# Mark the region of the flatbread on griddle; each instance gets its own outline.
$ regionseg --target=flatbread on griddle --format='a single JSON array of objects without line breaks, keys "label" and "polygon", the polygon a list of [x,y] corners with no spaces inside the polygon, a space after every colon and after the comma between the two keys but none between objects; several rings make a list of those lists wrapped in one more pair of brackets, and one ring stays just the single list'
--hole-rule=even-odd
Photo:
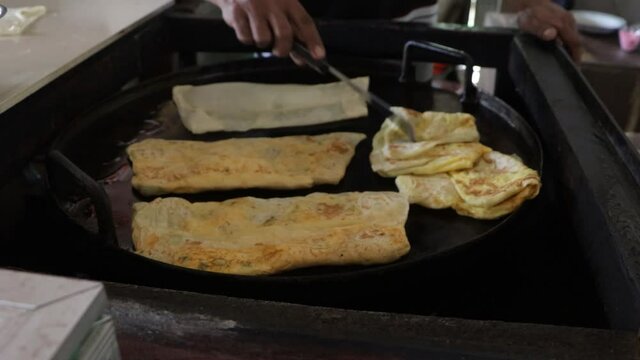
[{"label": "flatbread on griddle", "polygon": [[475,124],[475,118],[469,113],[450,113],[429,111],[421,113],[414,110],[401,107],[392,107],[394,111],[403,115],[410,120],[413,126],[417,142],[409,142],[409,136],[390,119],[386,119],[378,133],[374,136],[373,143],[374,148],[384,149],[385,156],[398,159],[409,158],[414,158],[420,155],[422,151],[430,149],[437,145],[456,143],[478,142],[480,137]]},{"label": "flatbread on griddle", "polygon": [[479,143],[479,134],[475,125],[475,119],[472,115],[464,113],[418,112],[408,109],[395,107],[395,111],[404,113],[412,122],[416,137],[416,142],[410,142],[408,136],[390,119],[386,120],[373,138],[373,149],[370,155],[370,160],[373,170],[382,176],[391,177],[407,174],[428,175],[469,168],[473,166],[480,157],[491,149]]},{"label": "flatbread on griddle", "polygon": [[255,275],[272,274],[287,270],[311,266],[356,264],[365,265],[388,263],[396,260],[408,252],[410,248],[404,229],[409,207],[406,197],[396,192],[354,192],[337,194],[314,193],[304,197],[261,199],[250,197],[233,199],[222,202],[193,203],[177,198],[160,198],[148,203],[134,203],[133,226],[133,239],[137,253],[164,262],[185,267],[228,274]]},{"label": "flatbread on griddle", "polygon": [[455,171],[450,173],[451,179],[458,193],[465,202],[471,206],[484,207],[489,207],[497,205],[519,193],[526,190],[533,196],[537,195],[540,187],[540,177],[536,171],[527,167],[519,159],[496,151],[492,151],[481,158],[473,168],[465,171]]},{"label": "flatbread on griddle", "polygon": [[[368,112],[366,102],[355,92],[342,82],[312,85],[300,84],[273,84],[238,82],[224,82],[197,86],[183,85],[173,87],[173,99],[178,109],[182,123],[191,132],[197,134],[216,131],[246,131],[252,129],[260,129],[312,125],[366,116]],[[351,79],[364,89],[368,88],[369,82],[368,76]]]},{"label": "flatbread on griddle", "polygon": [[448,174],[436,174],[426,176],[404,175],[398,176],[395,181],[397,187],[401,193],[407,195],[410,203],[414,204],[418,204],[427,208],[434,209],[440,209],[449,208],[462,200],[456,191],[454,186]]},{"label": "flatbread on griddle", "polygon": [[213,142],[149,139],[129,146],[127,152],[131,160],[134,174],[132,181],[134,187],[145,196],[172,193],[194,193],[211,190],[254,188],[289,189],[308,188],[318,184],[337,184],[342,178],[355,152],[355,146],[367,136],[357,133],[337,132],[318,136],[290,136],[275,138],[237,138]]},{"label": "flatbread on griddle", "polygon": [[396,184],[400,192],[408,196],[410,202],[424,206],[428,208],[438,209],[452,207],[458,214],[479,219],[493,219],[501,217],[514,211],[521,206],[524,201],[536,197],[541,187],[540,177],[536,171],[529,168],[517,158],[493,151],[484,155],[472,169],[455,171],[450,173],[427,176],[404,175],[396,178]]},{"label": "flatbread on griddle", "polygon": [[395,159],[385,158],[381,151],[373,151],[370,155],[370,161],[373,170],[379,174],[386,177],[392,177],[405,174],[426,175],[436,174],[461,169],[467,169],[473,167],[475,163],[482,155],[491,151],[491,149],[479,143],[454,143],[449,144],[438,145],[427,151],[422,152],[420,156],[408,159]]}]

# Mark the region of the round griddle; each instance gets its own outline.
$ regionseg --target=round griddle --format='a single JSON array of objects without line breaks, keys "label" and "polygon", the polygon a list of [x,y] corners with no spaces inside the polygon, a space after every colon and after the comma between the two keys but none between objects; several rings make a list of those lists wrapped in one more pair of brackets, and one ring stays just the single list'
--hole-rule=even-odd
[{"label": "round griddle", "polygon": [[[134,201],[151,201],[131,188],[131,168],[125,150],[129,144],[147,138],[182,139],[212,141],[235,137],[271,137],[306,134],[313,135],[339,131],[363,132],[368,136],[358,147],[342,181],[337,186],[327,185],[300,190],[270,190],[256,189],[208,192],[194,195],[178,195],[190,201],[218,201],[245,196],[266,198],[300,196],[315,192],[336,193],[354,191],[396,191],[394,179],[381,177],[372,171],[368,159],[374,134],[379,130],[384,118],[370,109],[368,117],[311,126],[237,132],[223,132],[193,135],[183,127],[171,98],[171,90],[174,85],[237,81],[268,83],[294,83],[311,84],[333,82],[337,80],[314,73],[311,69],[297,67],[287,59],[266,58],[248,60],[172,73],[122,92],[77,121],[72,130],[57,140],[49,157],[48,168],[52,192],[60,208],[68,218],[98,240],[98,245],[108,253],[114,267],[126,265],[133,271],[181,281],[200,281],[215,278],[246,282],[299,282],[356,276],[391,270],[453,254],[468,246],[485,241],[527,209],[528,201],[514,213],[497,220],[478,220],[457,215],[453,210],[433,210],[411,205],[406,230],[411,246],[410,253],[395,262],[374,266],[327,266],[295,270],[268,276],[241,276],[220,274],[184,268],[152,260],[134,253],[131,238],[131,208]],[[482,143],[504,153],[517,155],[530,167],[540,172],[542,168],[542,150],[536,134],[521,116],[498,98],[477,91],[469,82],[462,97],[453,92],[434,89],[431,85],[406,81],[412,61],[411,54],[414,49],[425,50],[420,44],[408,44],[404,63],[397,61],[354,58],[331,58],[331,63],[350,76],[370,76],[370,90],[395,106],[402,106],[421,111],[470,112],[476,117]],[[472,61],[467,57],[451,55],[428,46],[426,52],[430,59],[467,63],[469,81]]]}]

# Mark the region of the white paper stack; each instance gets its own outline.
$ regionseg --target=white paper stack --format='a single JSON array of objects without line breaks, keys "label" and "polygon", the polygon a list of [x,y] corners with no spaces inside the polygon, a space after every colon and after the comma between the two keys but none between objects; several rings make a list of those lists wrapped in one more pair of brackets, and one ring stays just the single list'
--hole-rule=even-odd
[{"label": "white paper stack", "polygon": [[106,314],[107,298],[102,284],[96,282],[0,269],[0,359],[29,359],[33,360],[48,359],[119,359],[119,356],[112,319]]}]

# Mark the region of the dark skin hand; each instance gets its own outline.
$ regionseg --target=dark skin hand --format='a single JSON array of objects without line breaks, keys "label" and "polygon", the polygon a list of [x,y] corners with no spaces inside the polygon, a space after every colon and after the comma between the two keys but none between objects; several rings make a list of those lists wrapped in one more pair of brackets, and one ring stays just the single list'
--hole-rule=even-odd
[{"label": "dark skin hand", "polygon": [[272,51],[276,56],[285,57],[290,55],[293,41],[298,40],[308,48],[316,59],[321,59],[325,57],[325,48],[312,18],[297,0],[209,0],[221,8],[224,21],[233,28],[239,41],[247,45],[254,45],[260,48],[272,47]]},{"label": "dark skin hand", "polygon": [[509,0],[516,3],[515,9],[520,10],[518,14],[518,24],[520,29],[533,34],[545,41],[551,41],[555,40],[560,41],[565,45],[575,62],[579,61],[582,53],[581,40],[577,30],[576,24],[572,14],[560,6],[548,0]]},{"label": "dark skin hand", "polygon": [[[272,52],[277,56],[284,57],[290,55],[292,44],[296,39],[305,44],[315,58],[320,59],[325,57],[325,50],[321,39],[313,20],[297,0],[209,0],[221,8],[225,22],[235,30],[237,38],[244,44],[265,48],[272,46]],[[546,41],[561,41],[567,48],[575,61],[579,61],[582,52],[580,39],[573,16],[567,11],[549,0],[505,0],[506,7],[518,12],[518,24],[521,29],[533,34]],[[301,63],[297,58],[291,57],[299,64]]]}]

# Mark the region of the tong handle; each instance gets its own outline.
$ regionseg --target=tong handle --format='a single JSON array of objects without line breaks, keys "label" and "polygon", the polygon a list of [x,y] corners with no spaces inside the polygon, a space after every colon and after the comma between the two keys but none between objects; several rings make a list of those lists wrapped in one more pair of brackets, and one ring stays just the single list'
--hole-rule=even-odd
[{"label": "tong handle", "polygon": [[[464,64],[466,68],[465,71],[465,83],[464,94],[462,95],[461,102],[466,105],[476,104],[478,100],[477,89],[472,83],[472,79],[474,62],[470,55],[461,50],[426,41],[408,41],[404,47],[402,68],[402,72],[399,80],[402,82],[411,82],[414,77],[413,68],[410,63],[417,60],[455,64]],[[420,56],[416,56],[416,51],[421,51]]]},{"label": "tong handle", "polygon": [[302,57],[306,64],[321,74],[331,74],[350,87],[375,109],[380,112],[383,116],[387,117],[391,116],[395,121],[405,132],[409,137],[412,142],[416,140],[414,129],[409,119],[404,118],[401,114],[397,114],[391,109],[391,105],[376,95],[368,91],[357,86],[344,74],[330,65],[324,60],[315,60],[312,55],[305,46],[294,40],[292,51],[296,54]]},{"label": "tong handle", "polygon": [[110,201],[103,187],[58,150],[52,150],[49,154],[47,160],[47,170],[49,183],[54,199],[59,205],[63,204],[67,201],[70,194],[79,190],[91,200],[91,204],[95,210],[98,228],[98,235],[106,244],[118,247],[114,220],[112,214]]}]

